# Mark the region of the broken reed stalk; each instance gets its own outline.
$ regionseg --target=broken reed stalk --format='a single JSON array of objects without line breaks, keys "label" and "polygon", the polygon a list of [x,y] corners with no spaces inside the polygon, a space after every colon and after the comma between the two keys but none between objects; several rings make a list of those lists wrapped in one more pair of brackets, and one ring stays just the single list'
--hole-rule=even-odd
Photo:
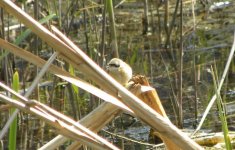
[{"label": "broken reed stalk", "polygon": [[[136,75],[138,76],[134,76],[132,79],[133,84],[129,87],[129,90],[142,100],[142,101],[148,105],[165,118],[168,119],[168,117],[163,107],[159,97],[155,89],[145,91],[141,91],[141,87],[150,87],[149,83],[146,77],[144,76]],[[163,141],[167,149],[170,150],[174,149],[175,150],[179,150],[180,148],[180,147],[176,145],[176,144],[172,142],[172,140],[157,132],[153,132],[154,135],[160,137]]]},{"label": "broken reed stalk", "polygon": [[60,52],[61,56],[69,63],[70,63],[77,69],[86,74],[87,77],[92,80],[101,87],[105,90],[118,97],[119,94],[122,98],[121,101],[129,107],[137,116],[156,130],[161,134],[172,140],[172,141],[183,149],[203,149],[185,134],[177,128],[168,120],[164,118],[146,104],[139,99],[122,86],[116,81],[111,77],[94,62],[83,52],[79,48],[73,49],[68,46],[64,43],[48,30],[19,8],[14,3],[9,0],[0,0],[0,6],[2,7],[7,11],[12,14],[16,17],[23,23],[27,26],[43,40],[49,45],[56,50]]}]

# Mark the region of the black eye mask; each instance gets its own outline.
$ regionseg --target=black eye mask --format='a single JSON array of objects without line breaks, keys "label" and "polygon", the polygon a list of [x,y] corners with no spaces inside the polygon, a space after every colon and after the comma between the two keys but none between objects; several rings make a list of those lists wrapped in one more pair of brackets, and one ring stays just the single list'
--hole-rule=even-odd
[{"label": "black eye mask", "polygon": [[120,64],[114,63],[108,65],[110,66],[117,67],[117,68],[120,67]]}]

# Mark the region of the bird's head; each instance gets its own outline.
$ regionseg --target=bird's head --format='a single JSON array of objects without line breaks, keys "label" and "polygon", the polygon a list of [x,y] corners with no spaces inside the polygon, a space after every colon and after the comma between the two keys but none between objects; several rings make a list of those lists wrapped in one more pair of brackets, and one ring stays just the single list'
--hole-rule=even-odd
[{"label": "bird's head", "polygon": [[129,83],[128,82],[132,77],[132,68],[130,66],[120,59],[116,58],[114,58],[110,60],[106,68],[108,73],[116,80],[121,84],[124,86],[125,86]]}]

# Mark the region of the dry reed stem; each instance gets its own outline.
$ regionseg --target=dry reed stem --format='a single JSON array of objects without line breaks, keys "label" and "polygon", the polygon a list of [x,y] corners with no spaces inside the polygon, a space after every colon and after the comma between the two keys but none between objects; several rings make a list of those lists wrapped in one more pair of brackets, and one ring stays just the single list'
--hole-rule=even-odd
[{"label": "dry reed stem", "polygon": [[[25,112],[35,115],[39,117],[43,120],[45,121],[52,126],[56,128],[59,133],[64,135],[72,139],[81,141],[81,142],[94,148],[101,149],[118,149],[110,143],[108,143],[104,144],[103,140],[101,140],[102,142],[96,138],[91,137],[86,134],[87,132],[84,130],[79,130],[76,128],[71,128],[71,124],[68,124],[61,120],[57,118],[55,114],[48,114],[47,111],[49,111],[44,109],[38,105],[39,103],[42,107],[43,106],[45,105],[38,102],[37,102],[33,104],[31,103],[30,105],[26,102],[30,102],[31,101],[27,100],[25,102],[25,99],[21,102],[8,97],[2,94],[0,94],[0,99],[6,103],[7,103]],[[57,113],[62,116],[60,113],[55,111]]]}]

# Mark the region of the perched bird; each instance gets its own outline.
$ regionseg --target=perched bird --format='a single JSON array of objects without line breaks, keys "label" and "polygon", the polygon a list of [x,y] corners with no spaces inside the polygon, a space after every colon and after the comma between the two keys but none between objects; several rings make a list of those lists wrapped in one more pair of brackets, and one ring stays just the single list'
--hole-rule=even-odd
[{"label": "perched bird", "polygon": [[132,68],[130,66],[120,59],[116,58],[114,58],[110,60],[106,68],[108,73],[109,74],[117,81],[124,86],[127,86],[128,82],[132,77]]}]

